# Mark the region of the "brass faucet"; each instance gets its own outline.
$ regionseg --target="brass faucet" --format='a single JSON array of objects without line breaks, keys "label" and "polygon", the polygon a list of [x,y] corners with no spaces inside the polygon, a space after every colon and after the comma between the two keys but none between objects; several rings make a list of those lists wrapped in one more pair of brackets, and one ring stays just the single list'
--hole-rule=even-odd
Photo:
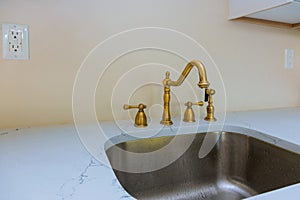
[{"label": "brass faucet", "polygon": [[183,121],[186,122],[195,122],[195,116],[194,112],[192,108],[193,105],[203,106],[204,104],[204,102],[203,101],[192,103],[194,102],[187,101],[189,102],[185,103],[185,107],[186,105],[187,107],[185,111]]},{"label": "brass faucet", "polygon": [[146,127],[147,125],[147,118],[144,112],[144,110],[147,106],[141,103],[138,105],[130,105],[124,104],[123,107],[124,110],[132,109],[133,108],[137,108],[138,110],[137,114],[136,112],[135,122],[134,126],[137,127]]},{"label": "brass faucet", "polygon": [[164,102],[164,109],[162,119],[160,123],[164,125],[172,125],[173,123],[171,119],[170,110],[170,86],[180,86],[188,75],[193,67],[195,66],[198,70],[199,76],[199,80],[198,85],[201,89],[205,89],[205,99],[206,103],[208,101],[207,111],[207,115],[204,119],[208,121],[214,121],[216,120],[214,116],[214,109],[213,105],[212,96],[215,92],[214,90],[210,89],[209,88],[210,83],[207,81],[207,77],[205,68],[203,64],[199,61],[197,60],[193,60],[187,64],[177,81],[172,81],[170,78],[170,72],[166,71],[166,77],[163,81],[164,89],[164,94],[163,98]]}]

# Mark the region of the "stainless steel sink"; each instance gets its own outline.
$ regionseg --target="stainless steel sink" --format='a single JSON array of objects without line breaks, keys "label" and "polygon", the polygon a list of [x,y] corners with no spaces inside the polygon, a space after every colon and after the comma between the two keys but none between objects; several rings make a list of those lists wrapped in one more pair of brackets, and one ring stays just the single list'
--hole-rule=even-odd
[{"label": "stainless steel sink", "polygon": [[[143,156],[136,159],[130,158],[129,154],[133,152],[138,153],[153,152],[154,158],[157,157],[159,163],[161,158],[171,156],[162,151],[156,151],[169,143],[176,137],[172,136],[135,140],[119,143],[107,149],[106,152],[109,160],[114,170],[116,177],[127,192],[137,199],[154,200],[209,200],[238,200],[300,182],[300,147],[282,140],[261,134],[243,134],[231,132],[211,132],[176,136],[177,144],[172,147],[174,151],[178,151],[187,141],[192,139],[191,145],[184,151],[183,155],[169,165],[155,171],[143,172],[144,166],[153,164],[154,160],[143,159]],[[199,158],[198,153],[207,133],[219,138],[212,150],[203,158]],[[137,171],[131,172],[119,170],[120,166],[134,166],[138,169],[141,168],[141,174]]]}]

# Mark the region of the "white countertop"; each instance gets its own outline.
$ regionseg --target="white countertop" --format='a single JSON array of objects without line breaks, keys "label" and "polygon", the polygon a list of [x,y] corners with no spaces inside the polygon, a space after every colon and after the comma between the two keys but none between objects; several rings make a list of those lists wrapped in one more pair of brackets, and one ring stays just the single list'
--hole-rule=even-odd
[{"label": "white countertop", "polygon": [[[128,139],[115,123],[109,122],[100,124],[105,133],[106,138],[94,134],[94,130],[97,125],[84,125],[76,129],[74,125],[26,128],[22,129],[5,131],[0,129],[0,200],[95,200],[100,200],[105,199],[109,200],[130,199],[134,199],[122,187],[117,180],[112,169],[97,159],[105,157],[104,146],[107,138],[118,138],[122,140]],[[243,112],[236,112],[227,114],[226,118],[225,129],[231,129],[248,128],[262,132],[296,144],[300,145],[300,108],[289,108],[283,109]],[[247,199],[256,200],[264,200],[299,199],[300,191],[300,184],[296,184],[291,186],[252,197]],[[162,127],[158,124],[154,125],[155,119],[151,126],[145,129],[139,129],[135,128],[127,121],[123,121],[118,124],[121,128],[130,133],[135,134],[135,132],[152,131],[157,127]],[[197,129],[207,128],[207,123],[201,120]],[[180,124],[187,129],[192,129],[196,126],[185,123]],[[165,127],[165,132],[172,132],[172,127]],[[87,131],[82,134],[82,130]]]}]

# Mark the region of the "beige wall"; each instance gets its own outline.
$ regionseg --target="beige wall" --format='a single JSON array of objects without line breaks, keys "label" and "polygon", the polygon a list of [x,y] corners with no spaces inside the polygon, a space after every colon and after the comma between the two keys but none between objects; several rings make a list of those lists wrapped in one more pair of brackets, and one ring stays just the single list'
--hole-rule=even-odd
[{"label": "beige wall", "polygon": [[[1,95],[0,112],[0,127],[19,127],[54,124],[72,123],[72,91],[76,73],[87,54],[99,43],[112,35],[131,28],[150,26],[169,28],[185,33],[204,46],[208,51],[218,66],[225,84],[227,99],[227,109],[231,111],[261,109],[267,108],[300,106],[300,31],[281,29],[256,25],[227,21],[228,11],[228,0],[189,0],[185,1],[163,0],[157,1],[123,0],[115,1],[91,0],[83,1],[61,0],[26,1],[20,0],[1,0],[0,5],[0,23],[6,23],[29,24],[30,33],[30,61],[13,61],[0,59],[0,91]],[[110,103],[104,95],[110,91],[106,91],[98,92],[96,96],[97,103],[96,107],[98,115],[101,120],[108,120],[112,119]],[[291,48],[295,50],[295,70],[284,70],[284,48]],[[157,88],[147,89],[150,93],[138,91],[135,96],[148,95],[148,104],[159,103],[161,97]],[[103,79],[105,85],[112,87],[114,78]],[[177,58],[171,57],[170,63],[179,63],[177,67],[182,68],[182,60],[177,62]],[[125,102],[120,98],[114,103],[119,106]],[[132,58],[125,61],[129,67],[130,62],[134,62]],[[113,72],[118,72],[119,68],[115,67]],[[160,71],[156,76],[163,76]],[[155,56],[149,53],[143,55]],[[132,96],[130,101],[135,102]]]}]

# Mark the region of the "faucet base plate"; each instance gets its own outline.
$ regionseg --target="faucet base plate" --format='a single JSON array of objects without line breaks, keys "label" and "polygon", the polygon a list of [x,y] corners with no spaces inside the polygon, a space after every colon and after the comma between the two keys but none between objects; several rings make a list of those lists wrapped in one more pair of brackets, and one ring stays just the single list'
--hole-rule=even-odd
[{"label": "faucet base plate", "polygon": [[163,125],[169,126],[173,124],[174,123],[170,120],[164,121],[163,120],[159,122]]},{"label": "faucet base plate", "polygon": [[209,121],[214,121],[212,122],[217,121],[217,119],[213,117],[205,117],[204,120]]}]

